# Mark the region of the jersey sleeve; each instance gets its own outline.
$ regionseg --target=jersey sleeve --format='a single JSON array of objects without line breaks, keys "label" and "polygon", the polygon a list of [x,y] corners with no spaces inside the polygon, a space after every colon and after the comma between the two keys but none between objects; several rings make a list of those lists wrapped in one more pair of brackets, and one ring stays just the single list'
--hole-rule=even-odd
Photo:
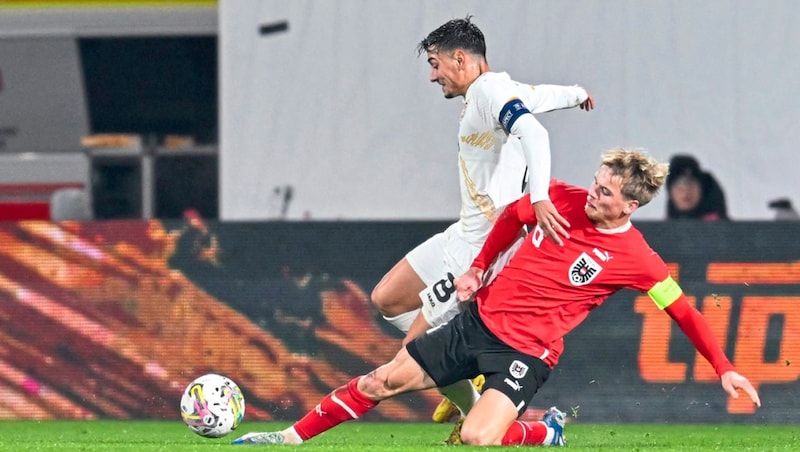
[{"label": "jersey sleeve", "polygon": [[646,292],[660,310],[664,310],[683,295],[682,289],[678,284],[671,276],[665,263],[657,253],[647,246],[646,242],[642,238],[638,245],[642,250],[634,254],[646,256],[636,263],[639,275],[631,286],[631,288],[642,292]]},{"label": "jersey sleeve", "polygon": [[506,206],[506,207],[500,215],[491,230],[479,253],[473,261],[471,266],[479,268],[485,271],[494,261],[501,252],[508,248],[509,245],[516,240],[519,235],[521,228],[526,224],[532,224],[536,221],[530,199],[528,194]]},{"label": "jersey sleeve", "polygon": [[[477,104],[484,118],[497,124],[507,133],[519,138],[522,150],[528,169],[527,189],[531,196],[531,203],[549,199],[548,193],[551,171],[551,152],[548,132],[534,117],[524,100],[530,96],[532,91],[529,85],[525,85],[506,78],[480,83],[476,88],[475,95]],[[556,105],[554,100],[550,105]],[[538,102],[545,104],[544,100]]]},{"label": "jersey sleeve", "polygon": [[660,309],[665,311],[678,325],[697,350],[713,367],[718,376],[735,369],[724,353],[703,316],[689,303],[680,286],[669,274],[666,266],[660,256],[648,247],[649,253],[647,258],[642,261],[645,276],[639,289],[644,290]]},{"label": "jersey sleeve", "polygon": [[662,310],[668,307],[678,299],[683,294],[682,290],[675,280],[668,274],[664,279],[658,282],[651,288],[647,291],[649,297],[654,301],[658,308]]},{"label": "jersey sleeve", "polygon": [[[527,188],[531,195],[531,202],[535,202],[548,199],[548,186],[551,175],[551,150],[548,131],[534,118],[533,113],[538,113],[577,106],[588,98],[588,93],[583,88],[575,86],[543,85],[536,86],[519,84],[520,98],[517,102],[521,102],[531,114],[521,116],[507,128],[507,132],[519,137],[528,168]],[[509,115],[502,112],[514,107],[515,101],[511,101],[501,111],[501,121]]]},{"label": "jersey sleeve", "polygon": [[527,164],[528,170],[527,188],[530,194],[530,203],[549,199],[548,190],[551,173],[551,153],[548,131],[529,113],[518,120],[511,129],[512,134],[519,137],[521,148]]},{"label": "jersey sleeve", "polygon": [[579,86],[567,86],[543,84],[541,85],[526,85],[529,89],[522,98],[531,113],[542,113],[560,109],[573,108],[587,100],[589,96],[587,91],[583,88]]},{"label": "jersey sleeve", "polygon": [[701,313],[691,305],[683,294],[665,309],[668,315],[675,321],[697,350],[713,367],[720,378],[726,372],[735,370],[733,365],[728,359]]}]

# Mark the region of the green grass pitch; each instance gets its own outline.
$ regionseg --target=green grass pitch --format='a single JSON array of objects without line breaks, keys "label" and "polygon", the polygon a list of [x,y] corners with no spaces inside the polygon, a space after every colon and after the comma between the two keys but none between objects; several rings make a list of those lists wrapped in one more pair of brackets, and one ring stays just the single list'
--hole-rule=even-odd
[{"label": "green grass pitch", "polygon": [[[231,440],[247,432],[282,429],[287,423],[243,423],[235,432],[222,439],[208,439],[197,436],[177,420],[172,422],[128,421],[99,421],[77,422],[47,421],[0,421],[0,451],[194,451],[263,449],[257,446],[230,446]],[[800,427],[795,425],[740,425],[618,424],[583,424],[573,421],[566,428],[569,451],[789,451],[800,450]],[[483,448],[463,446],[446,446],[442,442],[452,428],[451,424],[432,424],[350,422],[342,425],[300,446],[283,446],[293,450],[312,451],[411,451],[418,452],[451,450],[455,447],[477,450],[498,450],[498,448]]]}]

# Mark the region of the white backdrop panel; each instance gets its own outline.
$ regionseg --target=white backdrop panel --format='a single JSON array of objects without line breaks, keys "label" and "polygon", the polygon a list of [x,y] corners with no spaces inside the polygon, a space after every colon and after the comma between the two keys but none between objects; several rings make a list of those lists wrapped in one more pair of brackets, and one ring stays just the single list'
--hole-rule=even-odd
[{"label": "white backdrop panel", "polygon": [[[539,116],[551,134],[554,176],[583,186],[590,181],[602,150],[618,145],[644,148],[662,160],[678,152],[692,153],[717,176],[727,193],[730,215],[735,219],[768,219],[772,216],[765,204],[775,197],[788,196],[800,203],[800,184],[796,175],[799,115],[794,105],[800,72],[800,2],[772,0],[759,2],[740,0],[676,1],[504,0],[492,1],[370,0],[221,0],[220,5],[221,87],[221,217],[228,220],[256,220],[281,216],[275,205],[275,187],[293,187],[287,218],[342,219],[440,219],[457,217],[456,131],[460,100],[444,100],[438,87],[430,84],[425,57],[417,57],[415,45],[442,22],[471,13],[486,35],[491,69],[508,72],[517,80],[535,83],[582,84],[594,94],[598,105],[594,112],[564,111]],[[641,219],[663,219],[666,199],[663,193],[637,215]],[[286,20],[289,31],[261,36],[259,26]]]}]

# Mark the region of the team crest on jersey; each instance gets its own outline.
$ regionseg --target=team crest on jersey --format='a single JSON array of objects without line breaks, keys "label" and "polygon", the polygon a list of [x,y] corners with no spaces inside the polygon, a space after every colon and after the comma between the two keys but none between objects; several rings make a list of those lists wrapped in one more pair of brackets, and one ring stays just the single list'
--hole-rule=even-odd
[{"label": "team crest on jersey", "polygon": [[569,281],[575,286],[582,286],[591,282],[602,270],[602,268],[594,259],[584,252],[573,262],[569,269]]},{"label": "team crest on jersey", "polygon": [[526,374],[528,370],[528,366],[524,363],[518,360],[514,360],[509,367],[509,371],[510,375],[514,378],[519,379],[523,378]]}]

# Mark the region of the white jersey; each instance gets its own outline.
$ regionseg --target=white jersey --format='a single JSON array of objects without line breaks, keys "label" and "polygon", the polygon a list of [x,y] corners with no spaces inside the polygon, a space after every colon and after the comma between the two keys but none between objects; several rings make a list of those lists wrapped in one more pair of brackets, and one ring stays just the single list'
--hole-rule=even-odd
[{"label": "white jersey", "polygon": [[[436,235],[409,252],[405,258],[427,286],[420,294],[423,315],[430,325],[436,326],[448,321],[457,314],[463,304],[456,300],[453,279],[464,273],[477,255],[502,208],[522,195],[526,161],[520,140],[506,132],[499,120],[500,111],[512,98],[520,99],[532,114],[577,106],[589,97],[584,88],[548,85],[531,86],[512,81],[506,73],[484,73],[470,87],[465,97],[459,131],[459,169],[462,201],[460,219],[445,231]],[[498,258],[495,265],[487,274],[496,274],[514,251],[509,249],[503,258]],[[545,146],[545,154],[549,156],[549,140],[544,140],[537,145]],[[544,185],[549,187],[549,180],[544,180]],[[549,175],[549,160],[546,173]]]},{"label": "white jersey", "polygon": [[[583,88],[551,85],[530,85],[513,81],[507,73],[488,72],[481,75],[470,87],[465,96],[459,127],[459,155],[458,159],[461,196],[460,227],[459,233],[466,242],[481,246],[498,215],[501,207],[521,197],[526,163],[519,140],[508,133],[500,122],[501,109],[512,99],[520,99],[531,113],[538,113],[577,106],[588,98],[588,94]],[[549,157],[549,140],[538,145],[548,147],[545,151]],[[537,181],[546,188],[549,184],[549,180]],[[549,177],[549,160],[545,163]],[[541,162],[530,162],[534,165]]]}]

